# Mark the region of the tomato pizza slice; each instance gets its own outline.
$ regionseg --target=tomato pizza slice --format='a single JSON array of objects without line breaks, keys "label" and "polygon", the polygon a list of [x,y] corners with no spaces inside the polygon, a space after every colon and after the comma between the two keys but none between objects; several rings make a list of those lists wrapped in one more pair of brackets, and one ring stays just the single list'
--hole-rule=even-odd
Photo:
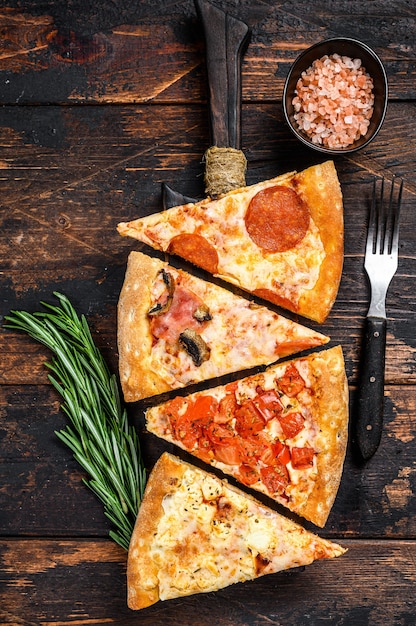
[{"label": "tomato pizza slice", "polygon": [[132,237],[153,247],[182,257],[209,272],[258,296],[313,320],[323,322],[329,313],[337,295],[343,265],[343,207],[341,190],[333,162],[329,161],[297,173],[291,173],[230,192],[216,200],[206,199],[195,204],[191,203],[118,225],[120,235]]},{"label": "tomato pizza slice", "polygon": [[235,478],[243,484],[265,494],[294,512],[322,527],[326,522],[340,483],[348,436],[348,388],[341,346],[337,346],[291,361],[274,365],[262,372],[235,382],[192,394],[184,398],[178,397],[147,410],[146,415],[147,430],[178,446]]},{"label": "tomato pizza slice", "polygon": [[130,402],[241,370],[272,363],[285,356],[327,343],[328,337],[288,319],[214,284],[175,268],[162,261],[137,252],[132,252],[129,257],[126,274],[118,305],[118,338],[120,378],[125,401]]}]

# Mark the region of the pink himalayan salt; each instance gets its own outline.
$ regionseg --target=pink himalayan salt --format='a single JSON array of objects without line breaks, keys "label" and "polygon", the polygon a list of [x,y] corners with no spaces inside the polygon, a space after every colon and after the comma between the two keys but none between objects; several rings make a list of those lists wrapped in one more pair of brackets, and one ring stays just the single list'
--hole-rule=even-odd
[{"label": "pink himalayan salt", "polygon": [[353,59],[349,57],[334,54],[330,56],[326,55],[313,62],[312,66],[302,73],[296,85],[295,96],[292,101],[295,112],[294,117],[300,130],[306,133],[313,143],[333,149],[346,148],[367,133],[374,106],[373,81],[364,68],[360,59]]}]

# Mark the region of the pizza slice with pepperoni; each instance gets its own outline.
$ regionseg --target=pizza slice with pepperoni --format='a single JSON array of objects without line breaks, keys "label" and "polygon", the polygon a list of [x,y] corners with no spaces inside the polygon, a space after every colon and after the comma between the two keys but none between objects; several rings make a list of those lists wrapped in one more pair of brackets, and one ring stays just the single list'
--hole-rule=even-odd
[{"label": "pizza slice with pepperoni", "polygon": [[311,564],[314,560],[335,558],[345,553],[346,549],[335,543],[317,536],[224,481],[165,452],[160,458],[150,474],[129,547],[127,570],[128,607],[135,610],[142,609],[159,601],[219,590],[235,583],[256,579],[261,576]]},{"label": "pizza slice with pepperoni", "polygon": [[174,399],[148,409],[146,413],[147,430],[174,444],[236,479],[241,483],[268,496],[295,513],[321,527],[325,524],[338,490],[345,456],[348,434],[348,388],[342,351],[339,345],[291,361],[275,364],[264,371],[228,384]]},{"label": "pizza slice with pepperoni", "polygon": [[341,190],[333,162],[329,161],[297,173],[291,173],[228,193],[216,200],[206,199],[195,204],[191,203],[118,225],[119,234],[140,240],[156,249],[178,255],[226,281],[289,310],[322,323],[331,310],[339,288],[343,261],[343,207]]},{"label": "pizza slice with pepperoni", "polygon": [[305,327],[212,283],[175,268],[160,260],[137,252],[130,252],[125,279],[120,295],[118,309],[118,338],[120,378],[125,401],[130,402],[241,370],[272,363],[285,356],[327,343],[330,338],[318,332]]}]

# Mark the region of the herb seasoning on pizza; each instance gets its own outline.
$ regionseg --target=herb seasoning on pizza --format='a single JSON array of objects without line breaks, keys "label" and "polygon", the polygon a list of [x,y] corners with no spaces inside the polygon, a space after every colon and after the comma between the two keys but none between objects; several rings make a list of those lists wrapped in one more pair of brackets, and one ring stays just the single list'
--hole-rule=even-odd
[{"label": "herb seasoning on pizza", "polygon": [[289,509],[321,527],[325,525],[340,483],[348,435],[348,388],[341,346],[332,348],[270,367],[263,372],[219,387],[177,398],[146,410],[147,429],[158,436],[181,447],[197,457],[237,479],[243,484],[265,494]]},{"label": "herb seasoning on pizza", "polygon": [[341,189],[333,162],[329,161],[298,173],[294,172],[226,193],[216,201],[209,198],[195,204],[191,203],[118,225],[120,235],[133,237],[157,249],[178,255],[227,281],[289,310],[322,323],[329,313],[337,295],[343,264],[343,209]]},{"label": "herb seasoning on pizza", "polygon": [[127,570],[128,605],[132,609],[142,609],[157,602],[199,593],[215,591],[235,583],[256,579],[261,576],[292,568],[311,564],[314,560],[335,558],[347,551],[339,545],[319,537],[260,503],[253,498],[216,477],[164,452],[151,472],[130,543]]},{"label": "herb seasoning on pizza", "polygon": [[291,354],[327,343],[329,337],[305,327],[216,285],[170,266],[166,263],[137,252],[132,252],[129,257],[125,280],[120,295],[118,309],[118,336],[120,377],[125,401],[130,402],[237,371],[271,363]]}]

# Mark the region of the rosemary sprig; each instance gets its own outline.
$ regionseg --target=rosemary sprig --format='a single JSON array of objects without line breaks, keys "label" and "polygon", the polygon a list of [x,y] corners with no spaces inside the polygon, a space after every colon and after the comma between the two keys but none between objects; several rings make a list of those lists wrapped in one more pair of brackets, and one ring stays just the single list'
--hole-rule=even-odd
[{"label": "rosemary sprig", "polygon": [[134,427],[129,425],[126,410],[122,407],[116,377],[111,374],[100,352],[94,343],[85,316],[78,316],[67,296],[54,292],[61,305],[57,306],[41,302],[48,312],[38,312],[31,314],[24,311],[12,311],[10,315],[5,317],[6,327],[26,332],[34,339],[48,347],[53,353],[53,358],[44,364],[53,372],[47,377],[63,399],[61,407],[71,421],[64,430],[56,431],[56,435],[72,450],[74,457],[90,477],[84,481],[103,503],[105,514],[115,527],[108,533],[112,539],[127,550],[146,482],[146,474],[141,454],[139,441]]}]

